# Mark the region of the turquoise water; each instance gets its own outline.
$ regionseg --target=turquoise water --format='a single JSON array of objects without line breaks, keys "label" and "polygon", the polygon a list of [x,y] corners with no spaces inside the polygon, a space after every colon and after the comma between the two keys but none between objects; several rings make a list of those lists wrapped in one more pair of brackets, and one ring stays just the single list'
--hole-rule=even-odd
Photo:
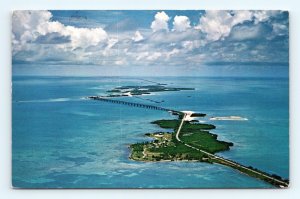
[{"label": "turquoise water", "polygon": [[[25,188],[268,188],[273,186],[245,175],[225,166],[194,162],[163,162],[147,163],[128,160],[129,153],[128,144],[148,140],[143,134],[162,130],[149,122],[163,118],[168,119],[174,117],[166,112],[131,107],[83,99],[91,95],[101,95],[116,86],[135,85],[147,85],[151,83],[133,77],[13,77],[13,118],[12,172],[13,186]],[[206,118],[202,119],[218,126],[213,132],[219,135],[219,139],[235,143],[231,150],[218,154],[246,165],[250,165],[270,173],[274,173],[289,179],[289,127],[289,114],[288,79],[256,78],[206,78],[184,77],[145,77],[145,79],[162,83],[166,83],[170,86],[187,87],[197,88],[193,91],[165,92],[141,97],[145,100],[127,97],[120,99],[142,103],[157,105],[178,110],[191,110],[209,114]],[[232,115],[246,117],[249,121],[209,121],[209,117]],[[165,102],[156,104],[146,99]]]}]

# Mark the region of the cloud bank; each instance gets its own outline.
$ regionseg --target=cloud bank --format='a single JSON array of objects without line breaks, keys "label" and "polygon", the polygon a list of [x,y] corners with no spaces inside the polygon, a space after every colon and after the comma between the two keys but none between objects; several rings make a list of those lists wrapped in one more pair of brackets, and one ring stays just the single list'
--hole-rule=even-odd
[{"label": "cloud bank", "polygon": [[[173,66],[189,66],[196,67],[205,64],[221,62],[236,63],[279,62],[284,63],[288,62],[288,13],[281,11],[201,11],[197,20],[194,19],[195,11],[190,15],[168,11],[147,12],[135,11],[134,15],[128,11],[112,12],[111,19],[120,18],[112,24],[107,18],[93,17],[88,18],[86,23],[90,23],[88,27],[84,27],[84,23],[68,23],[67,18],[59,18],[50,11],[14,11],[12,18],[12,35],[13,63],[38,63],[58,65],[87,65],[112,66],[152,66],[156,65]],[[138,17],[141,23],[133,23]],[[101,11],[97,12],[101,15]]]}]

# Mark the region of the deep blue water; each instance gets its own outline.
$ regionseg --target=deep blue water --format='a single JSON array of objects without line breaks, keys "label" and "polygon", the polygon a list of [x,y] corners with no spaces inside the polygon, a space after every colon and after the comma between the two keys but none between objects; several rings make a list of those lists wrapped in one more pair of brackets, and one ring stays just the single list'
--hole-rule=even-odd
[{"label": "deep blue water", "polygon": [[[13,80],[13,134],[12,157],[13,165],[12,172],[13,186],[28,188],[267,188],[272,186],[264,182],[245,175],[225,166],[194,162],[165,162],[147,163],[128,160],[129,151],[128,144],[148,140],[143,134],[162,130],[149,122],[159,119],[168,119],[174,117],[165,112],[131,107],[83,99],[87,96],[104,94],[106,90],[111,89],[116,86],[129,85],[148,85],[151,83],[133,77],[27,77],[15,76]],[[219,135],[219,139],[235,143],[231,150],[218,154],[246,165],[250,165],[270,173],[274,173],[289,179],[289,100],[288,79],[280,78],[212,78],[178,77],[145,77],[145,79],[162,83],[166,83],[170,86],[187,87],[197,88],[193,91],[165,92],[141,97],[158,101],[165,100],[159,106],[180,110],[191,110],[209,114],[203,120],[218,126],[213,132]],[[208,121],[211,116],[229,116],[236,115],[248,118],[248,121]],[[120,99],[149,104],[154,104],[150,101],[128,97]]]}]

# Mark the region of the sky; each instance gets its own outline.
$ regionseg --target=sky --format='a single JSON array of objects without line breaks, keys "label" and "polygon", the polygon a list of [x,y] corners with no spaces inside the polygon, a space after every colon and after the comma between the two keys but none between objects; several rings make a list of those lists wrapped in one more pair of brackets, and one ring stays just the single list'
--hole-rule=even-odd
[{"label": "sky", "polygon": [[194,10],[170,10],[124,11],[120,10],[110,11],[25,11],[14,11],[12,17],[12,53],[13,75],[51,75],[74,76],[206,76],[271,76],[288,77],[289,50],[289,21],[288,12],[284,11],[248,10],[210,10],[204,11]]}]

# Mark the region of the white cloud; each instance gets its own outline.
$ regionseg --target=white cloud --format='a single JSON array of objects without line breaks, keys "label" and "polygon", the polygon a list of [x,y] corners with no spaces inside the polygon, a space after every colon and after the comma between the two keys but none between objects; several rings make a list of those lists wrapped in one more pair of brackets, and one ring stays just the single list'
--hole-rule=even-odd
[{"label": "white cloud", "polygon": [[258,25],[255,25],[251,26],[242,26],[234,28],[234,31],[231,32],[230,38],[235,40],[242,41],[242,40],[258,38],[259,36],[260,30],[260,26]]},{"label": "white cloud", "polygon": [[[127,31],[116,33],[111,31],[109,36],[102,28],[81,28],[74,26],[69,26],[57,21],[52,21],[52,14],[47,11],[16,11],[13,15],[13,32],[12,36],[13,50],[13,58],[17,63],[22,61],[46,63],[63,64],[67,63],[107,65],[111,66],[120,65],[146,65],[150,66],[155,65],[196,65],[206,61],[229,61],[254,59],[259,60],[259,57],[248,56],[249,52],[259,54],[268,50],[263,49],[253,48],[258,45],[250,41],[242,42],[242,40],[256,38],[266,39],[271,38],[267,42],[271,41],[276,35],[288,35],[288,21],[282,22],[281,18],[276,16],[270,20],[268,19],[275,14],[272,12],[258,11],[208,11],[199,19],[199,23],[196,27],[191,24],[191,19],[186,16],[175,15],[173,22],[172,31],[169,31],[168,24],[171,18],[164,12],[157,12],[151,25],[151,28],[141,29],[145,27],[136,27],[136,32]],[[59,38],[64,41],[58,43]]]},{"label": "white cloud", "polygon": [[187,40],[189,41],[184,41],[181,43],[182,47],[190,51],[196,48],[198,48],[205,45],[207,43],[203,40]]},{"label": "white cloud", "polygon": [[168,15],[163,11],[161,12],[157,12],[156,16],[155,14],[155,19],[151,24],[151,28],[153,31],[154,32],[161,30],[166,30],[166,31],[170,30],[168,28],[168,22],[170,19]]},{"label": "white cloud", "polygon": [[232,11],[231,13],[233,14],[232,19],[231,25],[232,25],[231,27],[235,26],[235,25],[244,23],[246,21],[251,21],[253,17],[253,12],[251,11],[244,10],[240,11]]},{"label": "white cloud", "polygon": [[136,60],[138,61],[143,59],[147,57],[149,54],[149,52],[140,52],[136,53],[137,57],[136,55]]},{"label": "white cloud", "polygon": [[173,22],[173,29],[174,31],[178,31],[180,32],[185,31],[191,27],[190,25],[190,21],[188,17],[184,16],[178,16],[176,15]]},{"label": "white cloud", "polygon": [[168,59],[172,58],[171,57],[176,55],[180,53],[180,50],[175,48],[176,49],[174,49],[171,51],[166,53],[167,60]]},{"label": "white cloud", "polygon": [[264,22],[267,21],[270,17],[274,16],[280,13],[280,11],[274,10],[262,10],[258,11],[253,11],[255,25],[256,24],[260,22]]},{"label": "white cloud", "polygon": [[71,45],[73,48],[80,47],[86,47],[91,45],[95,45],[102,41],[106,41],[108,37],[107,33],[101,28],[79,28],[72,26],[66,26],[59,22],[55,21],[51,21],[52,15],[49,11],[15,11],[13,14],[13,25],[12,29],[14,41],[14,43],[23,44],[33,41],[40,35],[46,35],[49,33],[58,33],[63,36],[69,36],[71,41]]},{"label": "white cloud", "polygon": [[217,11],[206,11],[205,15],[200,18],[199,25],[195,28],[200,30],[207,35],[207,39],[211,41],[215,41],[225,37],[228,36],[233,26],[234,26],[240,23],[251,20],[253,15],[251,11],[232,11],[234,12],[226,11],[219,10]]},{"label": "white cloud", "polygon": [[154,61],[161,57],[162,55],[162,53],[158,52],[154,52],[146,58],[148,61]]},{"label": "white cloud", "polygon": [[115,52],[116,50],[118,54],[118,49],[114,50],[112,48],[117,44],[118,40],[119,39],[113,38],[112,38],[107,41],[107,45],[106,46],[101,48],[102,55],[107,56],[113,55]]},{"label": "white cloud", "polygon": [[144,38],[140,32],[138,31],[136,31],[134,35],[134,37],[132,37],[132,40],[136,42],[143,40]]},{"label": "white cloud", "polygon": [[123,58],[122,60],[118,60],[114,62],[115,64],[119,66],[127,64],[126,63],[126,62]]},{"label": "white cloud", "polygon": [[100,42],[102,41],[106,41],[108,36],[107,37],[107,33],[101,28],[94,28],[90,29],[86,28],[78,28],[71,26],[67,26],[66,25],[65,30],[62,31],[62,35],[66,36],[70,36],[72,45],[74,48],[77,47],[87,47],[91,45],[96,45]]},{"label": "white cloud", "polygon": [[285,24],[275,23],[272,24],[273,32],[275,35],[283,35],[287,34],[288,28],[289,27]]},{"label": "white cloud", "polygon": [[[29,39],[33,38],[36,33],[38,26],[45,23],[45,22],[49,21],[52,16],[51,12],[45,11],[14,11],[12,18],[12,22],[13,26],[12,29],[15,39],[19,40],[22,36],[24,40],[25,39]],[[26,33],[27,36],[24,36],[23,37]]]},{"label": "white cloud", "polygon": [[234,11],[216,10],[214,11],[208,11],[201,17],[199,21],[199,25],[194,28],[200,30],[206,34],[207,40],[212,41],[216,41],[224,38],[228,36],[235,25],[242,24],[247,21],[254,21],[254,25],[259,23],[268,21],[271,17],[276,15],[280,13],[280,11],[272,10],[274,11],[250,11],[244,10],[238,11],[240,10]]}]

